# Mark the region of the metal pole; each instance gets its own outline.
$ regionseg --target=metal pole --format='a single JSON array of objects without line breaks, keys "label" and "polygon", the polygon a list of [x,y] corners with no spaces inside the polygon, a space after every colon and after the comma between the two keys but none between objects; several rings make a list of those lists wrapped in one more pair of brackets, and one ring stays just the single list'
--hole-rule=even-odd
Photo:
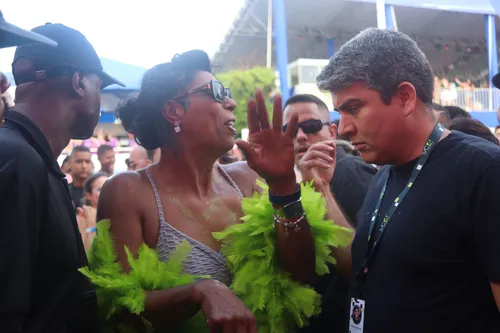
[{"label": "metal pole", "polygon": [[488,104],[489,110],[494,110],[495,107],[493,101],[493,85],[492,81],[493,77],[498,71],[498,55],[496,39],[495,15],[485,15],[485,26],[486,40],[488,56],[488,61],[489,83],[490,87],[489,92],[489,99]]},{"label": "metal pole", "polygon": [[398,31],[397,22],[394,7],[391,5],[387,5],[386,3],[385,7],[386,23],[387,30],[388,29],[394,31]]},{"label": "metal pole", "polygon": [[385,4],[385,0],[376,0],[377,21],[377,27],[380,29],[387,29],[386,13]]},{"label": "metal pole", "polygon": [[273,0],[268,0],[268,9],[267,30],[267,53],[266,64],[267,68],[271,68],[272,66],[272,51],[273,29]]},{"label": "metal pole", "polygon": [[334,39],[332,38],[328,38],[327,40],[327,44],[328,58],[334,57],[333,56],[335,51],[334,44]]},{"label": "metal pole", "polygon": [[280,78],[280,85],[282,98],[284,103],[290,98],[290,92],[288,78],[288,57],[287,34],[285,0],[273,0],[274,18],[275,37],[276,47],[276,62]]}]

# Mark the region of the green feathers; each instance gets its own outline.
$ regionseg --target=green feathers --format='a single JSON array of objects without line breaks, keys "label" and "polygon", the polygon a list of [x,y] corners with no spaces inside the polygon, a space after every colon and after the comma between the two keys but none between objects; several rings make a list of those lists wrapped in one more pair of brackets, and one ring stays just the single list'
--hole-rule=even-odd
[{"label": "green feathers", "polygon": [[78,270],[93,282],[96,289],[100,312],[104,324],[115,315],[125,311],[138,315],[144,311],[146,291],[161,290],[192,283],[201,278],[210,278],[206,276],[194,276],[183,272],[183,263],[191,250],[191,246],[186,242],[182,242],[171,255],[167,263],[161,262],[158,257],[156,251],[143,244],[139,249],[137,258],[134,258],[130,251],[126,248],[130,270],[128,274],[122,272],[121,268],[117,261],[117,257],[109,230],[110,220],[102,220],[97,225],[97,234],[88,253],[89,266]]},{"label": "green feathers", "polygon": [[[252,198],[243,198],[244,223],[232,226],[224,231],[213,235],[223,243],[222,252],[226,257],[230,268],[234,275],[231,287],[235,292],[256,316],[260,333],[270,333],[293,332],[296,327],[301,327],[307,324],[308,318],[319,313],[321,309],[320,296],[312,288],[294,283],[280,267],[276,254],[275,229],[272,222],[274,210],[267,197],[267,192],[261,195],[255,193]],[[332,221],[325,221],[326,212],[326,204],[324,198],[312,188],[311,184],[303,184],[301,189],[302,195],[302,203],[315,238],[316,256],[316,269],[318,276],[328,273],[327,263],[336,263],[331,254],[331,247],[344,247],[348,245],[351,239],[351,230],[334,225]],[[262,188],[266,190],[266,185],[259,183]]]},{"label": "green feathers", "polygon": [[[276,255],[275,232],[273,225],[273,208],[267,198],[267,191],[260,195],[256,194],[251,198],[243,198],[244,223],[235,225],[222,232],[215,233],[214,237],[222,242],[222,252],[225,256],[233,276],[232,289],[256,316],[260,333],[288,333],[307,324],[309,318],[319,313],[321,309],[320,297],[312,288],[294,283],[280,267]],[[183,272],[183,264],[191,249],[190,245],[186,242],[181,243],[166,263],[160,261],[156,251],[142,244],[135,259],[126,247],[130,269],[130,273],[123,273],[118,262],[111,235],[109,231],[110,220],[103,220],[98,223],[96,237],[88,254],[89,266],[79,270],[96,286],[100,310],[105,328],[111,329],[118,326],[115,315],[125,311],[138,315],[144,311],[146,291],[161,290],[192,283],[201,278],[210,278],[206,276],[194,276]],[[326,207],[324,198],[312,188],[311,184],[302,184],[302,203],[315,238],[316,254],[316,270],[318,275],[329,273],[327,263],[336,263],[330,252],[332,247],[346,247],[351,239],[350,230],[338,226],[324,219],[326,215]],[[201,312],[180,327],[168,331],[177,333],[200,332],[209,332]],[[133,332],[130,327],[121,327],[123,332]],[[143,320],[147,331],[152,332],[152,328]],[[260,187],[267,188],[264,184],[260,183]]]}]

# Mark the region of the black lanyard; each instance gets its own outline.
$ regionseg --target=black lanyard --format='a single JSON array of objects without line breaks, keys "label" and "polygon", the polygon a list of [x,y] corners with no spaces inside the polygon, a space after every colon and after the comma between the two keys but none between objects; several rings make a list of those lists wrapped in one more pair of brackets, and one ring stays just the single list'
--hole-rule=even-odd
[{"label": "black lanyard", "polygon": [[365,258],[365,260],[358,273],[356,279],[359,288],[365,283],[367,275],[375,257],[377,248],[390,220],[409,191],[415,182],[417,178],[427,161],[436,143],[438,142],[444,131],[444,128],[439,123],[437,123],[425,144],[423,151],[416,164],[405,187],[395,199],[392,205],[384,215],[380,226],[378,236],[376,239],[372,239],[376,223],[379,216],[379,211],[386,191],[389,178],[389,173],[388,173],[384,184],[374,210],[371,216],[368,235],[368,249]]}]

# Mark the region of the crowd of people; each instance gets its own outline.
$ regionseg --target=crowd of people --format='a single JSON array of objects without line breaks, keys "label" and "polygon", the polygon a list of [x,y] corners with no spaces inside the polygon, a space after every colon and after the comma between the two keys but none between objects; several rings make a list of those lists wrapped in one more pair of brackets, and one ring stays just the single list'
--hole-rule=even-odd
[{"label": "crowd of people", "polygon": [[[80,32],[60,24],[46,24],[27,32],[0,21],[0,27],[17,46],[12,68],[16,85],[15,104],[0,103],[0,204],[2,228],[0,239],[0,332],[92,333],[104,330],[249,333],[259,332],[462,333],[500,331],[500,287],[499,206],[495,195],[500,185],[500,127],[493,133],[463,109],[439,104],[435,97],[435,78],[429,62],[413,40],[403,33],[372,28],[362,31],[338,50],[317,79],[319,89],[330,92],[340,121],[331,123],[328,107],[314,95],[295,95],[285,101],[275,95],[271,120],[261,90],[247,103],[248,141],[235,140],[234,118],[230,87],[225,87],[213,76],[208,55],[200,50],[189,51],[151,69],[145,74],[138,96],[122,103],[115,112],[136,143],[127,162],[128,171],[115,174],[115,149],[109,140],[92,147],[92,137],[100,115],[100,90],[107,85],[122,83],[106,74],[93,47]],[[56,160],[72,140],[80,140],[60,166]],[[97,148],[100,170],[94,170],[91,148]],[[0,86],[4,92],[9,85],[3,77]]]}]

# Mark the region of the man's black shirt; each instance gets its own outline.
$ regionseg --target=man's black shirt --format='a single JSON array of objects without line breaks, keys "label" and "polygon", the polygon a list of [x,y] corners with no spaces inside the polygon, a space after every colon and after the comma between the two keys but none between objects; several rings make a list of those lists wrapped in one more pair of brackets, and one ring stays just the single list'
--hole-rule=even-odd
[{"label": "man's black shirt", "polygon": [[[342,149],[337,149],[335,172],[330,184],[330,189],[338,204],[341,208],[352,225],[356,227],[356,213],[361,208],[366,193],[370,185],[371,181],[377,170],[372,166],[363,162],[360,158],[347,153]],[[330,273],[324,276],[318,277],[313,286],[317,292],[322,295],[322,313],[317,317],[311,318],[310,325],[300,332],[304,333],[337,332],[344,332],[347,327],[348,317],[348,300],[349,282],[345,279],[338,276],[334,266],[330,266]]]},{"label": "man's black shirt", "polygon": [[82,187],[77,187],[72,184],[69,184],[69,189],[71,198],[75,209],[81,207],[82,207],[83,204],[82,201],[84,197],[84,188]]},{"label": "man's black shirt", "polygon": [[[500,332],[500,315],[495,303],[489,282],[500,282],[500,207],[497,196],[500,185],[500,147],[482,139],[456,132],[452,133],[437,144],[417,179],[391,219],[379,244],[375,258],[359,294],[356,284],[352,283],[351,296],[363,299],[366,303],[364,333],[410,333],[437,332],[441,333]],[[358,228],[352,247],[353,270],[351,274],[355,277],[365,259],[368,241],[368,229],[372,213],[386,178],[389,173],[389,184],[379,213],[384,214],[407,183],[417,159],[404,165],[392,167],[384,167],[374,178],[363,205],[358,214]],[[379,230],[379,220],[374,230]]]},{"label": "man's black shirt", "polygon": [[330,184],[330,188],[337,202],[347,218],[355,229],[357,225],[357,213],[364,201],[365,196],[370,185],[373,177],[377,173],[377,169],[371,165],[366,163],[359,157],[347,153],[342,149],[337,149],[335,172]]},{"label": "man's black shirt", "polygon": [[92,333],[97,331],[96,321],[97,313],[95,292],[87,279],[76,270],[87,263],[65,177],[52,154],[49,144],[40,130],[30,119],[19,113],[12,111],[7,116],[4,124],[0,129],[0,209],[2,230],[0,238],[0,332]]}]

